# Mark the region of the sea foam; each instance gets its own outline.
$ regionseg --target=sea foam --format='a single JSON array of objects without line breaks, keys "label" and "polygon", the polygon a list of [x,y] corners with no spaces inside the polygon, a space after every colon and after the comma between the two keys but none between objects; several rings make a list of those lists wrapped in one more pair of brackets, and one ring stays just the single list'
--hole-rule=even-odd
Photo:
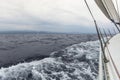
[{"label": "sea foam", "polygon": [[24,62],[26,63],[20,63],[16,65],[13,65],[7,68],[1,68],[0,71],[0,80],[97,80],[98,72],[98,68],[99,46],[99,42],[97,41],[91,41],[87,42],[83,42],[79,44],[75,44],[71,46],[66,48],[59,51],[54,51],[56,52],[51,53],[50,57],[40,60],[36,61],[28,62],[30,63]]}]

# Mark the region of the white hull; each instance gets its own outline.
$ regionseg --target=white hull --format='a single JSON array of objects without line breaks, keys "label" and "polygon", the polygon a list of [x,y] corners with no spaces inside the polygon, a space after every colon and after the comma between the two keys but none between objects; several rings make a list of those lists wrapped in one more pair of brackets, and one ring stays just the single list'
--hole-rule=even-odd
[{"label": "white hull", "polygon": [[[118,35],[113,36],[107,43],[104,49],[105,49],[105,54],[107,58],[109,61],[109,62],[105,64],[106,65],[105,69],[106,71],[106,75],[107,79],[105,80],[120,80],[120,34],[116,34]],[[100,59],[100,66],[105,65],[103,63],[102,65],[102,60],[104,59]],[[104,80],[103,77],[104,76],[99,76],[99,80]],[[104,70],[100,67],[99,66],[100,70],[99,71],[101,72],[98,72],[103,74],[102,70]],[[107,76],[108,74],[108,78]]]}]

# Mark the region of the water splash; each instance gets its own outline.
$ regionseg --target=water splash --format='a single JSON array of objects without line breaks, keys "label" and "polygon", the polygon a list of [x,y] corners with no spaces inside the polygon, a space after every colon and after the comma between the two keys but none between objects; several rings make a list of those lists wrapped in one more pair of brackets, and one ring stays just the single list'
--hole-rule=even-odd
[{"label": "water splash", "polygon": [[99,42],[97,41],[92,41],[90,42],[86,42],[78,44],[76,44],[72,46],[66,48],[62,50],[51,53],[51,56],[48,58],[42,59],[44,60],[35,61],[27,63],[20,63],[7,68],[1,68],[0,71],[0,80],[97,80],[98,72],[98,66],[99,48]]}]

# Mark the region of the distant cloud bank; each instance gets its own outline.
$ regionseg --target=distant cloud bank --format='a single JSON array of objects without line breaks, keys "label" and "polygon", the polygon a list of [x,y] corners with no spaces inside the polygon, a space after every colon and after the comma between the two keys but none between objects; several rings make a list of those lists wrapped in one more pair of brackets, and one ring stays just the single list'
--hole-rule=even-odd
[{"label": "distant cloud bank", "polygon": [[[0,31],[5,31],[22,30],[43,31],[60,32],[78,32],[85,33],[91,32],[89,33],[94,33],[95,31],[94,25],[90,15],[84,3],[84,0],[46,0],[0,0]],[[94,2],[94,0],[88,0],[88,2],[92,10],[94,15],[97,20],[98,24],[102,24],[102,26],[106,26],[108,25],[112,26],[106,18],[101,12],[98,8]]]}]

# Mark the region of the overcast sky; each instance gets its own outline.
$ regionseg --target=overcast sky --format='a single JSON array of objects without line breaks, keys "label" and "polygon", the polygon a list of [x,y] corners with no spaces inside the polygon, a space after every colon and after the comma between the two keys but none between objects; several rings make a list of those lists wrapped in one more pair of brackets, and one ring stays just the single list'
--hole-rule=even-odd
[{"label": "overcast sky", "polygon": [[[29,30],[36,31],[41,31],[60,32],[80,32],[84,33],[89,32],[95,32],[95,28],[93,22],[93,21],[85,5],[84,0],[0,0],[0,31],[11,31],[26,30],[31,31]],[[105,17],[99,9],[94,2],[94,0],[87,0],[99,25],[102,26],[106,27],[108,26],[112,26],[111,22]]]}]

